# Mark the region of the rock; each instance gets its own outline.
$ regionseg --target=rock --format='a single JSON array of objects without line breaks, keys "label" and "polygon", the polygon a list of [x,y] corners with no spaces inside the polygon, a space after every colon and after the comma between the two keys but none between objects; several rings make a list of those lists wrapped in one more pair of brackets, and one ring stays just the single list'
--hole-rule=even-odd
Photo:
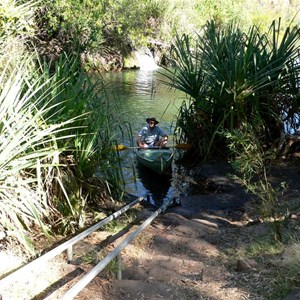
[{"label": "rock", "polygon": [[286,298],[283,299],[286,300],[300,300],[300,291],[295,291],[291,292]]},{"label": "rock", "polygon": [[255,236],[265,236],[271,233],[270,225],[266,223],[259,223],[255,225],[251,228],[250,232]]},{"label": "rock", "polygon": [[237,266],[236,270],[239,272],[243,272],[251,270],[256,269],[257,265],[257,262],[255,260],[251,259],[239,259],[237,262]]}]

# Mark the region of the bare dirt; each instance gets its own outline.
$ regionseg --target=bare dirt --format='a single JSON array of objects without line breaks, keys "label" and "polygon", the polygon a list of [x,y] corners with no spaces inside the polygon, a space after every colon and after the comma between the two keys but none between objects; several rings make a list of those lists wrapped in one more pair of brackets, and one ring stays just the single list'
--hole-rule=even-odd
[{"label": "bare dirt", "polygon": [[[258,258],[249,256],[245,250],[254,239],[270,235],[270,227],[258,220],[254,203],[254,197],[246,193],[237,181],[228,178],[229,164],[217,162],[201,166],[193,180],[195,187],[195,194],[180,198],[180,205],[174,205],[158,217],[131,243],[122,252],[122,280],[116,277],[117,265],[112,263],[78,294],[74,299],[107,299],[111,300],[132,299],[177,299],[237,300],[248,299],[285,299],[285,295],[281,294],[274,295],[276,279],[271,271],[273,267],[270,257],[266,255]],[[66,264],[66,256],[62,255],[44,265],[38,270],[23,275],[13,283],[0,291],[4,299],[60,299],[69,288],[102,258],[119,244],[129,232],[135,229],[154,212],[154,208],[139,210],[138,215],[139,222],[132,227],[125,228],[123,237],[102,231],[96,232],[74,248],[75,257],[71,264]],[[285,180],[289,187],[286,193],[282,196],[282,201],[293,201],[295,209],[290,212],[294,219],[293,227],[299,235],[299,223],[300,213],[299,209],[300,171],[298,160],[282,162],[273,168],[270,179],[274,186]],[[199,186],[208,188],[205,194],[196,193]],[[112,242],[108,248],[104,248],[104,241]]]}]

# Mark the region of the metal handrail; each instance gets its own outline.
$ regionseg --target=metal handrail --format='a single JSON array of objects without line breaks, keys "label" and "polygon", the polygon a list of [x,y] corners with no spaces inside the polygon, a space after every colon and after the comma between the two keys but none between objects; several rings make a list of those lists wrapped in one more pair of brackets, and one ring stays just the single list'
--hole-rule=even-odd
[{"label": "metal handrail", "polygon": [[173,199],[169,199],[157,210],[143,223],[138,227],[138,229],[133,232],[118,246],[110,253],[100,262],[88,273],[79,281],[66,293],[64,295],[61,299],[64,300],[68,300],[72,299],[88,284],[115,258],[129,243],[132,240],[152,222],[159,214],[165,210]]},{"label": "metal handrail", "polygon": [[144,197],[140,197],[133,201],[111,215],[99,222],[84,231],[67,241],[43,255],[29,263],[12,273],[0,280],[0,288],[2,288],[9,283],[14,280],[16,276],[38,265],[43,262],[45,262],[53,258],[65,250],[69,249],[72,245],[81,240],[93,232],[97,230],[110,221],[116,218],[125,212],[131,207],[144,200]]}]

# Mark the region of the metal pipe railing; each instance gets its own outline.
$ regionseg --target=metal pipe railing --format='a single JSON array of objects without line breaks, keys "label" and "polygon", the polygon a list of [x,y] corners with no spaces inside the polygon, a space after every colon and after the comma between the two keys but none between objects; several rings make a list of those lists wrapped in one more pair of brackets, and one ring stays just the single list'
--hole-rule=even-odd
[{"label": "metal pipe railing", "polygon": [[129,243],[132,240],[152,222],[161,212],[165,210],[173,199],[169,199],[157,210],[142,224],[138,228],[138,229],[133,232],[118,246],[110,253],[100,262],[88,273],[69,290],[61,299],[64,300],[68,300],[72,299],[88,284],[115,258]]},{"label": "metal pipe railing", "polygon": [[99,222],[84,231],[67,241],[43,255],[12,273],[0,280],[0,289],[6,285],[14,280],[16,276],[23,272],[27,271],[36,266],[38,266],[43,262],[45,262],[53,258],[62,252],[67,249],[68,251],[68,259],[72,257],[72,245],[81,240],[93,232],[97,230],[112,220],[116,218],[125,212],[131,207],[144,200],[144,197],[140,197],[133,201],[111,215]]}]

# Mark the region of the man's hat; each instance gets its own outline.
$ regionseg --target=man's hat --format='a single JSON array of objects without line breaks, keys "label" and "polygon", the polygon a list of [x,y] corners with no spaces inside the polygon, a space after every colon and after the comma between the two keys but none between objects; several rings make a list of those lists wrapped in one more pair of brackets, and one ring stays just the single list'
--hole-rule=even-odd
[{"label": "man's hat", "polygon": [[157,124],[159,123],[159,121],[157,121],[155,117],[150,117],[146,119],[146,122],[149,123],[149,121],[154,121],[156,125]]}]

